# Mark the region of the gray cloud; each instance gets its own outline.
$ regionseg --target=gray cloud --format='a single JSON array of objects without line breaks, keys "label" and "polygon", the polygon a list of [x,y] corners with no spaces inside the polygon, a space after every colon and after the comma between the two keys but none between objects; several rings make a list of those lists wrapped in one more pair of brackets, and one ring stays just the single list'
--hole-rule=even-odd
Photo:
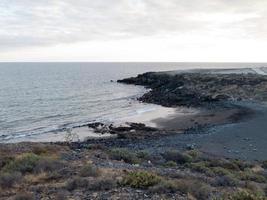
[{"label": "gray cloud", "polygon": [[[174,33],[179,34],[205,32],[213,35],[220,34],[224,37],[243,37],[247,38],[254,37],[267,38],[267,32],[265,24],[267,19],[267,4],[265,0],[199,0],[110,0],[99,0],[95,1],[81,0],[40,0],[36,1],[30,0],[1,0],[0,5],[0,50],[19,47],[45,45],[52,45],[62,43],[69,43],[82,41],[101,40],[107,40],[117,38],[124,38],[162,34]],[[236,30],[240,31],[241,35],[232,35]]]}]

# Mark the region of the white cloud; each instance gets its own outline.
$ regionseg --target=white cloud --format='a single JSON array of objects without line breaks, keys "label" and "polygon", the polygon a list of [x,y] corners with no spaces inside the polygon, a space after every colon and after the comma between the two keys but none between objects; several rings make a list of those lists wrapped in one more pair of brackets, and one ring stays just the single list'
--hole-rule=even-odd
[{"label": "white cloud", "polygon": [[[181,51],[183,45],[190,46],[191,52],[195,52],[198,49],[216,48],[221,45],[232,43],[237,40],[244,44],[254,42],[254,49],[259,43],[266,44],[267,36],[267,29],[265,25],[267,18],[267,1],[263,0],[184,0],[101,0],[94,1],[82,0],[40,0],[36,1],[28,0],[1,0],[0,5],[0,60],[21,59],[21,53],[24,52],[30,57],[26,52],[36,51],[41,52],[40,57],[47,59],[55,57],[50,52],[59,46],[66,48],[75,47],[75,49],[83,49],[85,45],[98,44],[104,48],[103,44],[106,42],[114,42],[114,47],[118,57],[125,52],[120,52],[120,46],[123,46],[128,39],[132,46],[131,40],[141,45],[144,44],[143,38],[148,38],[159,46],[161,41],[165,41],[169,37],[167,44],[172,51],[168,53],[174,55],[176,51]],[[99,58],[103,60],[104,53],[99,50]],[[68,58],[63,56],[58,56],[63,60]],[[80,59],[77,55],[73,60]],[[152,48],[145,47],[152,52]],[[139,59],[130,56],[134,60]],[[70,55],[76,55],[74,52]],[[150,52],[144,52],[146,55]],[[146,56],[151,57],[156,55]]]}]

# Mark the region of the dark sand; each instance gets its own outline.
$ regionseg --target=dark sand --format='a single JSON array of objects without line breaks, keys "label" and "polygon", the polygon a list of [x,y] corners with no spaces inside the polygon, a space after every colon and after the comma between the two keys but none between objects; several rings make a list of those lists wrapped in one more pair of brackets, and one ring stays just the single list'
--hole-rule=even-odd
[{"label": "dark sand", "polygon": [[207,112],[203,112],[194,116],[187,116],[186,118],[174,117],[167,119],[158,119],[157,123],[160,127],[170,129],[177,129],[189,127],[196,122],[199,124],[217,124],[215,126],[198,130],[189,134],[184,134],[166,137],[167,138],[162,138],[161,144],[166,143],[166,148],[171,148],[182,149],[193,146],[200,150],[212,155],[221,156],[232,158],[238,158],[248,160],[267,160],[267,106],[263,104],[251,103],[244,103],[238,103],[249,110],[254,110],[253,115],[246,115],[240,122],[229,123],[232,119],[231,115],[235,114],[236,110],[235,109],[223,111]]}]

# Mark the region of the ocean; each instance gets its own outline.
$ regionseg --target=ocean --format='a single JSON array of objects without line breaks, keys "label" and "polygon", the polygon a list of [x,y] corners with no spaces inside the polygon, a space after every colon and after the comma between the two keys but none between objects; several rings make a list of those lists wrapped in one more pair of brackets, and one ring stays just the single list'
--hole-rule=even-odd
[{"label": "ocean", "polygon": [[262,67],[267,65],[263,63],[0,63],[0,142],[6,142],[11,141],[15,138],[26,138],[35,135],[44,135],[51,132],[59,133],[63,130],[92,122],[105,122],[110,123],[122,120],[126,117],[131,116],[137,116],[152,110],[158,109],[158,105],[146,104],[136,101],[136,99],[148,90],[140,86],[125,85],[117,83],[116,80],[132,76],[149,71],[164,71],[181,69],[200,68],[229,68],[252,67]]}]

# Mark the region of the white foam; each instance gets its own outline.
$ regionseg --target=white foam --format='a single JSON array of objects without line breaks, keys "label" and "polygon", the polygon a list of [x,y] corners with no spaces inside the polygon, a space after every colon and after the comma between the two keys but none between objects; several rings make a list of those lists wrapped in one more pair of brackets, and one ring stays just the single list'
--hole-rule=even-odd
[{"label": "white foam", "polygon": [[152,121],[159,118],[166,118],[176,113],[176,108],[169,108],[161,106],[154,106],[151,108],[149,108],[141,110],[137,110],[136,112],[137,114],[120,119],[120,123],[122,124],[126,122],[143,123],[147,125],[147,126],[156,127],[156,124]]}]

